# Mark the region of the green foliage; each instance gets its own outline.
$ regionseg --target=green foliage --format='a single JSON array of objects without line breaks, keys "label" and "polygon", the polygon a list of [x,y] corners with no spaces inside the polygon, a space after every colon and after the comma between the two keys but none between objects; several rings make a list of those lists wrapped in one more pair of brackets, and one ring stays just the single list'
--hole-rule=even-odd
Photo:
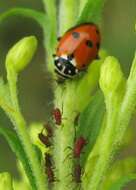
[{"label": "green foliage", "polygon": [[[136,57],[134,59],[128,80],[126,80],[121,70],[119,61],[115,58],[107,55],[103,50],[99,51],[100,60],[95,60],[90,64],[85,72],[71,80],[67,80],[62,83],[58,83],[54,80],[53,84],[54,96],[54,106],[60,109],[62,116],[62,121],[59,127],[52,121],[54,131],[53,138],[53,145],[47,149],[37,141],[37,136],[41,129],[37,123],[33,128],[27,129],[27,123],[22,115],[18,99],[18,88],[17,90],[18,75],[29,63],[32,58],[37,46],[36,38],[31,36],[23,39],[12,47],[6,57],[7,82],[5,83],[1,77],[0,83],[0,105],[10,119],[13,125],[15,130],[10,130],[0,126],[0,133],[5,137],[11,148],[21,162],[28,177],[32,189],[37,190],[46,190],[51,188],[48,184],[47,171],[45,176],[43,169],[43,162],[47,168],[43,159],[47,151],[51,154],[54,164],[52,168],[57,182],[52,183],[51,189],[58,190],[78,189],[78,185],[73,178],[73,172],[76,165],[80,162],[82,170],[81,180],[81,184],[82,189],[92,190],[98,190],[102,184],[104,188],[103,176],[106,176],[109,167],[118,148],[121,144],[130,120],[135,110],[136,102]],[[11,16],[21,16],[33,19],[42,27],[44,37],[43,42],[46,52],[46,57],[48,70],[52,73],[52,77],[54,77],[54,67],[52,55],[55,51],[57,40],[57,34],[62,35],[66,30],[75,25],[87,22],[92,22],[100,24],[105,0],[60,0],[59,8],[57,5],[57,0],[42,0],[45,9],[45,13],[39,12],[31,9],[17,8],[10,10],[0,15],[0,23]],[[136,178],[132,171],[127,170],[127,172],[122,174],[113,183],[112,179],[109,187],[112,189],[120,189],[128,182]],[[73,149],[76,139],[80,136],[84,136],[87,141],[85,149],[85,153],[78,158],[73,158]],[[80,115],[78,124],[75,124],[75,120],[78,114]],[[102,91],[99,90],[99,84]],[[132,167],[129,164],[129,169]],[[9,184],[9,189],[11,189]]]},{"label": "green foliage", "polygon": [[44,28],[44,23],[46,19],[46,17],[44,13],[36,11],[32,9],[22,8],[15,8],[11,9],[7,11],[0,15],[0,22],[3,22],[7,19],[12,16],[19,16],[28,18],[33,19],[43,28]]},{"label": "green foliage", "polygon": [[32,188],[32,189],[36,189],[36,186],[33,174],[31,168],[29,161],[29,159],[28,159],[23,147],[20,141],[20,140],[16,134],[15,131],[12,130],[8,128],[0,126],[0,134],[4,136],[4,137],[7,141],[10,147],[15,154],[16,156],[22,163],[26,173],[30,181]]},{"label": "green foliage", "polygon": [[78,24],[88,22],[100,23],[103,9],[104,5],[106,1],[104,0],[86,0],[86,3],[82,3],[82,1],[83,1],[85,0],[81,0],[82,6],[81,8],[81,12],[79,18],[78,17],[77,22]]},{"label": "green foliage", "polygon": [[13,186],[11,177],[9,173],[5,172],[4,173],[0,173],[0,190],[4,190],[2,189],[7,190],[13,190]]},{"label": "green foliage", "polygon": [[136,174],[130,174],[126,176],[124,176],[119,179],[113,184],[111,186],[109,189],[110,190],[120,190],[124,187],[130,182],[136,180]]},{"label": "green foliage", "polygon": [[[35,37],[34,36],[28,37],[27,37],[18,42],[13,48],[11,48],[6,57],[6,66],[8,70],[8,67],[14,67],[14,69],[17,73],[23,70],[31,60],[33,56],[34,52],[35,53],[37,46],[37,41]],[[31,49],[31,52],[29,52],[29,49]]]},{"label": "green foliage", "polygon": [[120,187],[124,187],[129,182],[130,182],[135,179],[136,163],[136,158],[134,157],[127,157],[129,158],[122,159],[117,161],[113,163],[112,168],[109,169],[106,175],[106,179],[102,185],[101,188],[106,190],[117,189],[123,189]]},{"label": "green foliage", "polygon": [[[87,144],[85,150],[85,152],[82,156],[82,161],[84,164],[86,160],[93,147],[100,132],[105,111],[104,100],[102,93],[98,91],[94,97],[93,96],[90,102],[86,107],[81,114],[79,118],[79,126],[77,126],[77,137],[82,136],[87,140]],[[83,126],[85,127],[82,127]]]}]

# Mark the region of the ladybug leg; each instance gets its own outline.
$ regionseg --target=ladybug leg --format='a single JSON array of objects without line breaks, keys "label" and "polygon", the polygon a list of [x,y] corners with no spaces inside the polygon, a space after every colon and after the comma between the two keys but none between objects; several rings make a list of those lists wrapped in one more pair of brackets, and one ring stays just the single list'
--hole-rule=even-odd
[{"label": "ladybug leg", "polygon": [[60,41],[61,39],[60,35],[57,39],[57,41]]},{"label": "ladybug leg", "polygon": [[100,59],[99,55],[97,55],[95,59],[98,60]]}]

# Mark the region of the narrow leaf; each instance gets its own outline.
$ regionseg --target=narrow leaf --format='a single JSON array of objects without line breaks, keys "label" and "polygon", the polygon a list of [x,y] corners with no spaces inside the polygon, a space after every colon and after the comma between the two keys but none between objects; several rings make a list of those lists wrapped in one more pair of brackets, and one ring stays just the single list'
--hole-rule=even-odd
[{"label": "narrow leaf", "polygon": [[101,19],[102,15],[102,11],[104,6],[104,4],[106,0],[88,0],[84,6],[84,8],[83,8],[81,13],[77,21],[78,25],[79,24],[87,22],[90,22],[99,23]]},{"label": "narrow leaf", "polygon": [[85,109],[81,114],[79,120],[79,124],[78,129],[77,136],[82,136],[86,138],[87,142],[85,153],[82,155],[83,161],[86,160],[86,159],[88,155],[92,149],[95,143],[100,131],[100,127],[101,129],[104,113],[105,112],[104,99],[102,94],[99,90],[99,93],[98,91],[94,97],[93,97],[91,101]]},{"label": "narrow leaf", "polygon": [[34,9],[20,8],[15,8],[11,9],[7,11],[0,15],[0,22],[1,22],[8,18],[8,17],[15,16],[21,16],[33,19],[43,28],[45,27],[45,23],[46,19],[45,14],[41,12],[33,10]]},{"label": "narrow leaf", "polygon": [[14,131],[8,128],[4,128],[0,126],[0,134],[4,136],[13,152],[16,154],[17,158],[21,161],[25,171],[30,181],[32,188],[32,189],[36,190],[37,189],[36,186],[33,175],[31,169],[28,158],[27,157],[24,150],[22,145],[19,139]]}]

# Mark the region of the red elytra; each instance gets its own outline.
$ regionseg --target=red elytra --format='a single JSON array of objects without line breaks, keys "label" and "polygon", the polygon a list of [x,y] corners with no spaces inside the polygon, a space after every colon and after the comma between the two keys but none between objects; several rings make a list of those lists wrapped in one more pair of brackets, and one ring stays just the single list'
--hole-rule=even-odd
[{"label": "red elytra", "polygon": [[86,23],[75,27],[67,31],[62,37],[59,42],[54,60],[55,66],[55,70],[61,77],[66,78],[71,78],[77,74],[79,72],[85,69],[93,60],[98,58],[98,53],[100,45],[101,39],[100,33],[97,25],[96,25],[92,23]]},{"label": "red elytra", "polygon": [[53,111],[53,115],[55,122],[57,125],[61,125],[62,117],[62,116],[61,112],[59,108],[55,108]]},{"label": "red elytra", "polygon": [[87,142],[84,137],[80,136],[82,137],[77,138],[75,142],[74,147],[73,153],[75,158],[80,158],[81,153],[84,147],[87,143]]}]

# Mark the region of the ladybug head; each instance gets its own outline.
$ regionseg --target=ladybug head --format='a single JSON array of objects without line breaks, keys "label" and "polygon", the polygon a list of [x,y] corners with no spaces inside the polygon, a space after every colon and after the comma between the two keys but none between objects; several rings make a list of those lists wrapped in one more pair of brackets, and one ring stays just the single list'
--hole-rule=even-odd
[{"label": "ladybug head", "polygon": [[74,62],[72,58],[70,57],[72,56],[67,55],[69,56],[64,55],[63,56],[57,57],[56,56],[54,61],[55,65],[55,72],[59,75],[64,78],[71,78],[77,74],[78,73],[78,69],[74,66],[73,62]]}]

